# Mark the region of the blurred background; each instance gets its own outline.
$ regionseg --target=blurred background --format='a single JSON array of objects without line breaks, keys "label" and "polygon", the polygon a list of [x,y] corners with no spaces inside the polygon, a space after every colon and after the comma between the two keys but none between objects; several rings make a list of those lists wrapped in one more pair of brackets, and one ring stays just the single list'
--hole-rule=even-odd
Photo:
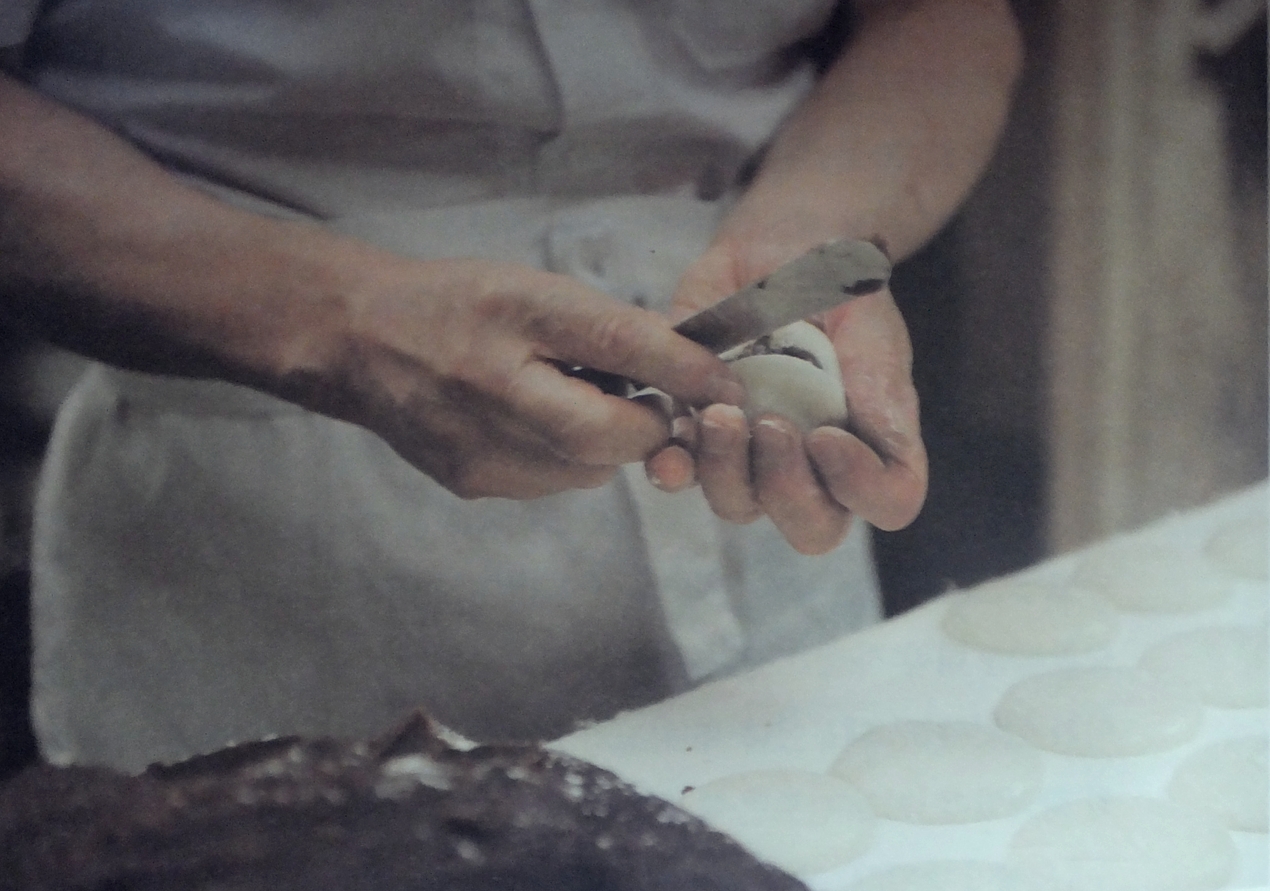
[{"label": "blurred background", "polygon": [[[917,380],[932,468],[930,496],[921,518],[907,530],[874,536],[888,614],[902,612],[942,592],[993,577],[1257,482],[1267,477],[1267,40],[1265,0],[1015,0],[1030,54],[1013,115],[994,162],[958,217],[925,250],[896,270],[894,289],[914,338]],[[54,412],[81,367],[78,360],[0,326],[0,779],[35,756],[27,712],[30,643],[27,563],[32,492]]]}]

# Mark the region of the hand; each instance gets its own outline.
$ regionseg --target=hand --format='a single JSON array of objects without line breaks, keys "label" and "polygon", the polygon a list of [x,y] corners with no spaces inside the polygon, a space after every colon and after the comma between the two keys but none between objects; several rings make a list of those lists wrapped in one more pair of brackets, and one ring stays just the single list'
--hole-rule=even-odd
[{"label": "hand", "polygon": [[566,375],[561,368],[578,364],[643,381],[692,404],[739,400],[743,391],[725,365],[708,351],[673,333],[665,317],[626,305],[566,277],[516,265],[467,260],[417,262],[379,254],[350,300],[334,335],[322,339],[339,347],[318,351],[329,358],[312,371],[287,375],[282,394],[329,414],[357,423],[381,435],[400,455],[461,497],[497,496],[527,498],[603,484],[624,463],[642,460],[668,442],[669,421],[657,412]]},{"label": "hand", "polygon": [[[919,429],[917,396],[911,380],[911,348],[904,322],[888,291],[856,299],[826,314],[823,321],[841,363],[850,418],[846,430],[823,427],[803,436],[789,420],[776,415],[764,415],[751,427],[736,407],[720,405],[706,407],[695,424],[688,419],[675,419],[676,442],[652,456],[645,465],[651,478],[663,488],[674,492],[698,481],[715,514],[728,521],[748,524],[766,513],[795,550],[809,554],[827,553],[843,541],[854,513],[881,529],[896,530],[912,522],[924,501],[927,482],[927,460]],[[685,315],[768,273],[809,246],[765,242],[765,248],[744,251],[733,243],[717,242],[686,274],[675,297],[676,315]]]}]

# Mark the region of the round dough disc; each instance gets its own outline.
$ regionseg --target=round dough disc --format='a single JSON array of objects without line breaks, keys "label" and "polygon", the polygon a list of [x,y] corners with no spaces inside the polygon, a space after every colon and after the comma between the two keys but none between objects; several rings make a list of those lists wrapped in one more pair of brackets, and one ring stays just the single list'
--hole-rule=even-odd
[{"label": "round dough disc", "polygon": [[1104,597],[1120,609],[1131,612],[1183,613],[1218,607],[1228,599],[1232,591],[1230,580],[1208,569],[1205,563],[1161,542],[1109,546],[1088,554],[1077,567],[1073,579],[1074,583]]},{"label": "round dough disc", "polygon": [[707,783],[683,793],[680,806],[736,839],[758,857],[797,875],[811,875],[846,864],[864,852],[871,843],[875,819],[862,795],[844,781],[826,775],[800,771],[770,770],[731,775]]},{"label": "round dough disc", "polygon": [[1227,831],[1209,816],[1166,801],[1143,798],[1103,798],[1071,802],[1038,814],[1020,827],[1011,841],[1007,862],[1019,867],[1032,887],[1078,891],[1197,891],[1220,888],[1230,879],[1236,865],[1237,851]]},{"label": "round dough disc", "polygon": [[1003,864],[971,861],[944,860],[902,864],[870,876],[849,886],[848,891],[1024,891],[1013,869]]},{"label": "round dough disc", "polygon": [[1041,755],[1000,730],[968,722],[900,721],[871,729],[850,743],[829,769],[832,774],[846,780],[862,792],[876,814],[897,821],[922,824],[968,823],[1009,816],[1022,810],[1038,792],[1044,773]]},{"label": "round dough disc", "polygon": [[1217,528],[1206,543],[1205,554],[1216,566],[1237,577],[1255,581],[1266,581],[1270,576],[1270,524],[1265,513],[1259,513],[1228,522]]},{"label": "round dough disc", "polygon": [[1201,628],[1173,636],[1149,648],[1139,660],[1140,667],[1172,688],[1190,693],[1208,705],[1221,708],[1241,708],[1266,707],[1270,698],[1270,666],[1268,662],[1267,627],[1263,626],[1228,626]]},{"label": "round dough disc", "polygon": [[1030,582],[996,582],[951,597],[941,627],[949,637],[968,646],[994,653],[1035,656],[1065,655],[1092,651],[1107,645],[1115,634],[1117,617],[1113,609],[1103,601],[1084,593]]},{"label": "round dough disc", "polygon": [[1202,722],[1202,707],[1196,699],[1174,691],[1141,670],[1112,667],[1078,667],[1052,671],[1028,677],[1009,688],[996,707],[994,716],[998,726],[1039,748],[1061,754],[1089,757],[1135,756],[1169,750],[1194,738]]},{"label": "round dough disc", "polygon": [[1270,738],[1265,733],[1213,743],[1191,754],[1177,768],[1166,791],[1170,799],[1185,806],[1212,814],[1230,829],[1267,834],[1270,811],[1270,776],[1267,769],[1267,753],[1270,748]]}]

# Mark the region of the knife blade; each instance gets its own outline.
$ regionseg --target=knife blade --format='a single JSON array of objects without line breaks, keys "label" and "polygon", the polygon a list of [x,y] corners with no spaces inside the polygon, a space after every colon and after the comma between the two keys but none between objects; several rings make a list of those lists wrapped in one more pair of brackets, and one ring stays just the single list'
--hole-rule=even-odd
[{"label": "knife blade", "polygon": [[[741,289],[676,324],[675,331],[718,354],[792,323],[835,307],[854,298],[879,291],[888,284],[892,267],[891,261],[880,247],[867,240],[843,239],[825,243],[786,263],[764,278]],[[565,373],[589,382],[611,395],[628,395],[644,386],[610,372],[580,367],[564,367]]]},{"label": "knife blade", "polygon": [[791,323],[830,309],[853,298],[881,290],[889,281],[892,263],[881,249],[870,241],[847,239],[822,244],[780,267],[768,276],[740,290],[678,323],[674,328],[678,333],[718,354]]}]

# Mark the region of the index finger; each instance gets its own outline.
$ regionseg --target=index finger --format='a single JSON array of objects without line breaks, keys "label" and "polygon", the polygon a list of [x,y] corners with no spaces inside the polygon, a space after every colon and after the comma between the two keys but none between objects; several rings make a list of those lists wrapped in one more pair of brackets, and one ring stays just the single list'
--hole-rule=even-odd
[{"label": "index finger", "polygon": [[668,441],[671,429],[670,421],[657,411],[631,400],[598,392],[592,385],[566,375],[546,362],[530,361],[521,368],[511,381],[507,397],[522,425],[533,432],[556,455],[566,460],[583,464],[615,466],[644,460]]},{"label": "index finger", "polygon": [[659,314],[587,292],[557,293],[540,304],[542,313],[531,321],[531,331],[553,358],[616,374],[663,391],[692,405],[701,406],[717,403],[740,405],[744,399],[744,388],[730,368],[712,352],[675,332],[667,319]]}]

